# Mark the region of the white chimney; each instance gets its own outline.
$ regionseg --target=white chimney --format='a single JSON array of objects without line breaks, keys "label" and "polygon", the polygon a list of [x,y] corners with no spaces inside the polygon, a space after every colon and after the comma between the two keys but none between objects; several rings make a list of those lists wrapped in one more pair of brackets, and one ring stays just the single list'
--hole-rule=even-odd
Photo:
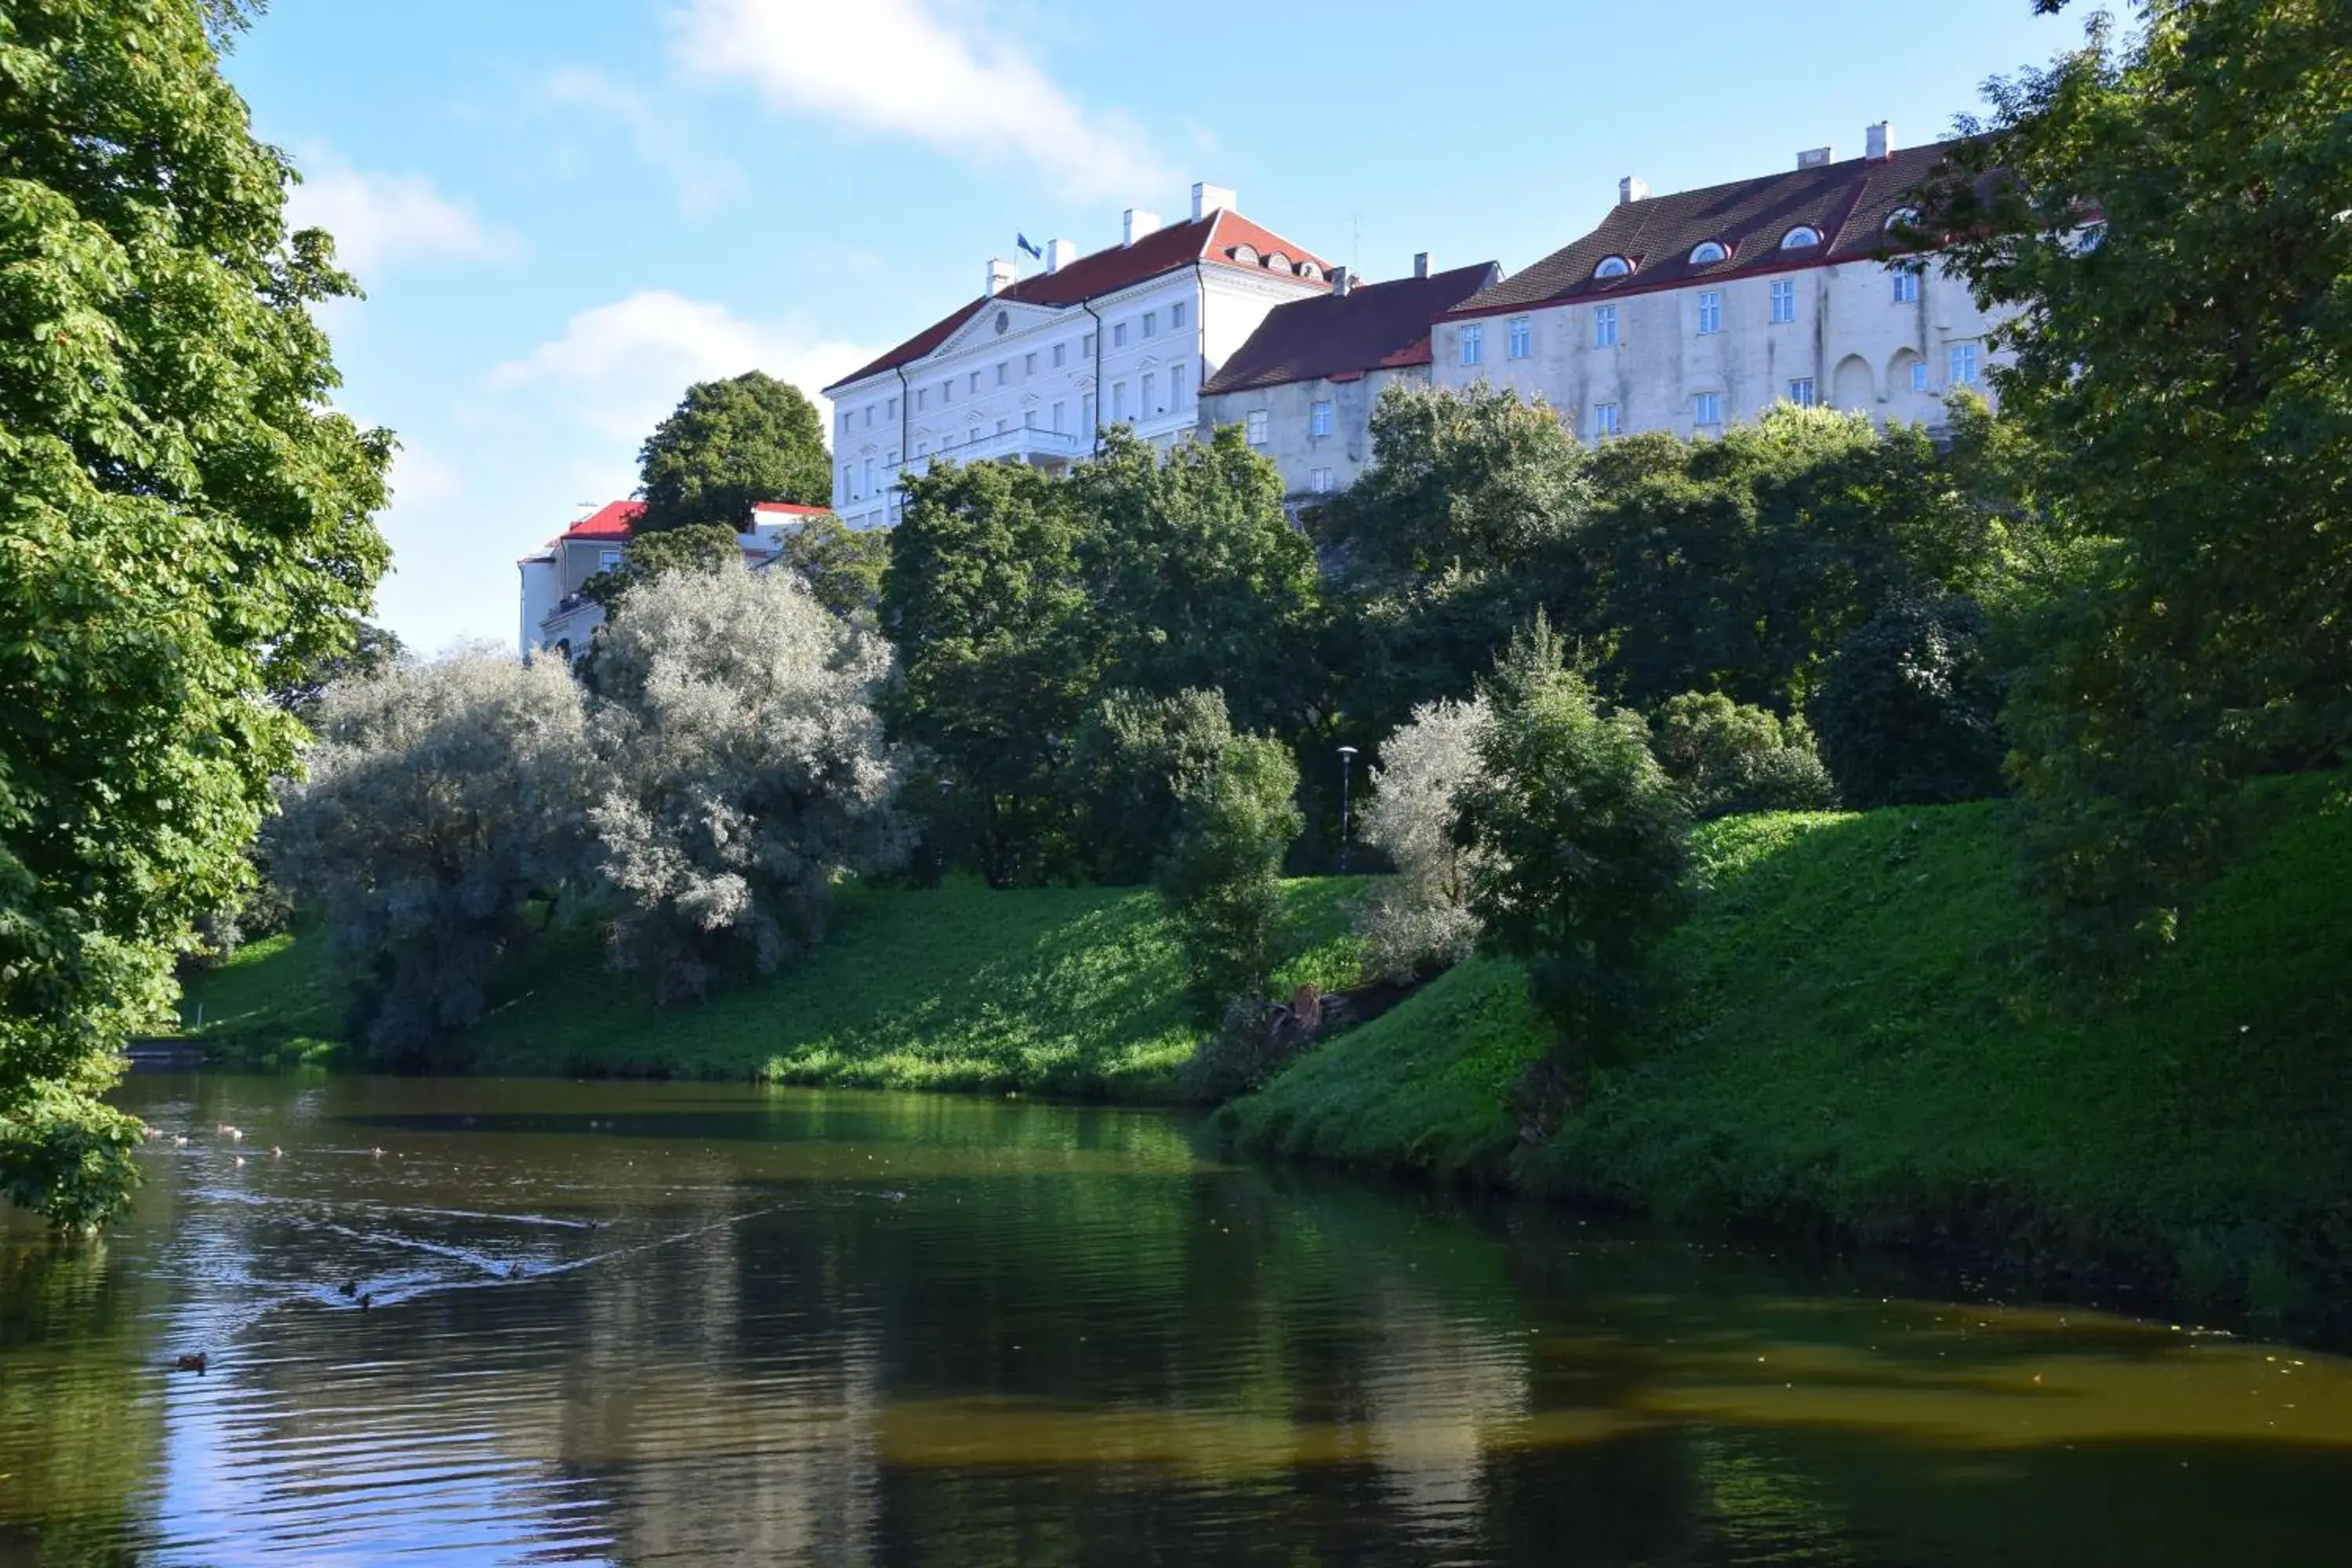
[{"label": "white chimney", "polygon": [[1203,183],[1196,183],[1192,188],[1192,220],[1198,221],[1215,210],[1238,211],[1237,194],[1232,188]]},{"label": "white chimney", "polygon": [[1017,277],[1016,268],[1012,261],[1002,258],[992,258],[988,265],[986,295],[992,298],[1013,286]]},{"label": "white chimney", "polygon": [[1890,121],[1880,121],[1865,129],[1865,157],[1872,161],[1883,161],[1890,157],[1894,150],[1894,138]]},{"label": "white chimney", "polygon": [[1126,210],[1123,216],[1123,247],[1130,247],[1139,239],[1147,237],[1160,227],[1160,220],[1157,215],[1143,209],[1132,208]]},{"label": "white chimney", "polygon": [[1629,175],[1620,179],[1619,205],[1625,205],[1647,198],[1651,193],[1647,184],[1636,177]]},{"label": "white chimney", "polygon": [[1048,241],[1045,248],[1045,268],[1048,274],[1055,273],[1075,260],[1075,243],[1066,238],[1056,238]]},{"label": "white chimney", "polygon": [[1423,251],[1415,254],[1413,258],[1413,275],[1415,279],[1425,279],[1431,275],[1431,252]]},{"label": "white chimney", "polygon": [[1834,148],[1825,146],[1800,151],[1797,159],[1797,168],[1803,169],[1823,166],[1834,161]]},{"label": "white chimney", "polygon": [[1353,279],[1349,268],[1343,266],[1334,266],[1329,275],[1332,294],[1343,298],[1350,292],[1353,283]]}]

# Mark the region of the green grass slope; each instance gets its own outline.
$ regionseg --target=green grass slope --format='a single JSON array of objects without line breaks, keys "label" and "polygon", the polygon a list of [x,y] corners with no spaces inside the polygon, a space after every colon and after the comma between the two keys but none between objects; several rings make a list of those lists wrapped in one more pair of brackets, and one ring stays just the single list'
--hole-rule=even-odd
[{"label": "green grass slope", "polygon": [[[1197,1037],[1181,1008],[1179,957],[1153,892],[1140,889],[928,890],[845,890],[826,942],[775,976],[736,975],[697,1007],[657,1008],[649,974],[610,972],[593,930],[552,931],[503,962],[491,979],[487,1015],[457,1047],[474,1070],[499,1073],[735,1078],[874,1087],[1018,1089],[1061,1095],[1160,1099]],[[204,1006],[203,1037],[247,1060],[336,1034],[347,1009],[315,934],[257,944],[191,985],[185,1015]],[[1313,946],[1285,979],[1341,984],[1361,962],[1345,927],[1356,881],[1320,879],[1285,884],[1290,911]]]}]

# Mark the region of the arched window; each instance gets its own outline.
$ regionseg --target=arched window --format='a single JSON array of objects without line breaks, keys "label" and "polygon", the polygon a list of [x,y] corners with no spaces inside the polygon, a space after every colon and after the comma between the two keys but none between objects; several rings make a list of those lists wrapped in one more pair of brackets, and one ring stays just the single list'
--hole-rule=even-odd
[{"label": "arched window", "polygon": [[1785,250],[1812,247],[1821,244],[1822,237],[1819,230],[1809,226],[1801,225],[1788,231],[1780,242],[1780,248]]},{"label": "arched window", "polygon": [[1245,244],[1234,247],[1229,253],[1234,261],[1246,266],[1254,266],[1259,264],[1259,258],[1254,247]]},{"label": "arched window", "polygon": [[1267,254],[1265,264],[1269,269],[1286,273],[1292,271],[1292,263],[1286,254],[1278,251]]},{"label": "arched window", "polygon": [[1593,276],[1597,280],[1629,276],[1633,270],[1631,262],[1622,255],[1612,255],[1602,258],[1593,268]]},{"label": "arched window", "polygon": [[1300,277],[1308,280],[1320,280],[1323,275],[1320,268],[1313,262],[1309,261],[1299,264],[1297,270]]},{"label": "arched window", "polygon": [[1916,207],[1903,206],[1893,211],[1888,216],[1884,226],[1888,232],[1917,226],[1920,216],[1919,211]]},{"label": "arched window", "polygon": [[1689,257],[1689,262],[1693,265],[1706,265],[1720,262],[1727,258],[1729,252],[1724,245],[1717,241],[1709,240],[1701,243],[1694,248]]}]

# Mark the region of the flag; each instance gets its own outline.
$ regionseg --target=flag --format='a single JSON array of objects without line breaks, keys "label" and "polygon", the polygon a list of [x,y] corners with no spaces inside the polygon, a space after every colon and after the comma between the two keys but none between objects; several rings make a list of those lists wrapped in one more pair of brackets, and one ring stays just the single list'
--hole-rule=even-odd
[{"label": "flag", "polygon": [[1026,238],[1025,234],[1016,234],[1016,243],[1019,248],[1033,258],[1042,259],[1043,250]]}]

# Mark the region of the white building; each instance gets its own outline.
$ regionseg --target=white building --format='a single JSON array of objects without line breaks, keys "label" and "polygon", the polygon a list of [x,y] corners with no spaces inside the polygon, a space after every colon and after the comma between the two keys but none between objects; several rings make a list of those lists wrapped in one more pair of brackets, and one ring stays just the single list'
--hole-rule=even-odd
[{"label": "white building", "polygon": [[1376,284],[1357,284],[1337,268],[1330,293],[1278,305],[1203,386],[1199,423],[1203,437],[1220,425],[1241,424],[1250,445],[1278,466],[1293,505],[1349,488],[1371,462],[1369,420],[1381,393],[1391,384],[1425,384],[1431,376],[1432,321],[1500,279],[1499,268],[1492,261],[1433,274],[1426,252],[1416,255],[1413,276]]},{"label": "white building", "polygon": [[[644,511],[643,502],[627,500],[607,503],[579,521],[539,550],[519,560],[520,599],[520,650],[526,658],[540,649],[552,650],[573,661],[586,654],[604,615],[600,605],[581,595],[581,587],[595,574],[619,566],[634,522]],[[777,502],[755,502],[750,526],[737,536],[747,563],[757,565],[775,557],[784,536],[809,518],[824,514],[827,509]]]},{"label": "white building", "polygon": [[1895,151],[1886,124],[1868,128],[1865,157],[1836,162],[1830,148],[1804,152],[1788,173],[1656,197],[1633,178],[1621,181],[1618,204],[1592,233],[1454,308],[1434,331],[1434,380],[1449,386],[1486,382],[1544,398],[1588,438],[1662,428],[1679,435],[1715,434],[1783,400],[1865,412],[1876,419],[1941,423],[1943,396],[1958,386],[1985,391],[1986,334],[1993,323],[1930,254],[1906,251],[1892,233],[1910,216],[1905,195],[1942,162],[1942,144]]},{"label": "white building", "polygon": [[1140,437],[1164,447],[1196,427],[1200,389],[1276,305],[1328,291],[1330,268],[1322,258],[1241,216],[1231,190],[1196,184],[1190,221],[1163,227],[1155,215],[1132,208],[1125,214],[1121,244],[1080,257],[1067,239],[1048,243],[1041,269],[1024,279],[1008,260],[989,262],[986,292],[824,391],[834,404],[835,510],[854,529],[887,526],[897,521],[899,473],[934,459],[1013,458],[1058,469],[1093,451],[1101,426],[1130,425]]}]

